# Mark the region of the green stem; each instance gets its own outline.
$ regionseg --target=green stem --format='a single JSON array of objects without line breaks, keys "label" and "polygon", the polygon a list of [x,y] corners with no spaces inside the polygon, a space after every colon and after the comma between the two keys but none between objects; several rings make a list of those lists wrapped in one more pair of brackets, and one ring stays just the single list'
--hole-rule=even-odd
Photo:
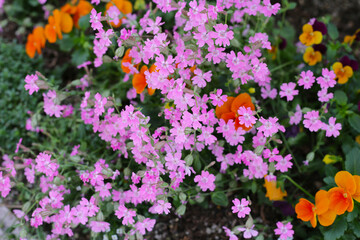
[{"label": "green stem", "polygon": [[307,191],[303,188],[291,178],[289,176],[285,175],[283,175],[283,177],[290,181],[290,182],[304,193],[310,197],[312,199],[314,199],[314,196],[312,195]]},{"label": "green stem", "polygon": [[276,67],[270,70],[271,74],[272,73],[283,68],[284,67],[293,63],[294,63],[294,61],[290,61],[288,62],[287,62]]},{"label": "green stem", "polygon": [[285,146],[290,153],[294,161],[295,165],[301,174],[302,171],[292,151],[288,144],[288,143],[283,133],[281,131],[280,134],[284,143],[285,143]]}]

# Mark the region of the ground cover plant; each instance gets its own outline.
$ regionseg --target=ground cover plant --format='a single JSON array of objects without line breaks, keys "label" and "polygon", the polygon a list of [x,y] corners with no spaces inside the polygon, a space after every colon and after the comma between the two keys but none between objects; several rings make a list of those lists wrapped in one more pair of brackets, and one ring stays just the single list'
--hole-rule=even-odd
[{"label": "ground cover plant", "polygon": [[[19,222],[7,230],[7,238],[34,239],[153,239],[151,232],[162,215],[175,214],[180,217],[185,215],[190,206],[231,211],[235,220],[221,226],[223,239],[359,239],[360,168],[358,163],[360,156],[360,84],[357,59],[360,32],[356,31],[340,39],[338,30],[329,17],[315,16],[302,26],[293,27],[286,20],[286,13],[296,7],[295,3],[284,0],[281,4],[264,0],[227,1],[123,0],[80,0],[57,2],[29,1],[37,11],[32,16],[35,26],[22,26],[27,35],[21,52],[27,54],[27,60],[34,63],[49,51],[58,52],[59,59],[65,59],[61,70],[45,69],[40,66],[26,67],[27,75],[15,79],[27,93],[25,100],[34,104],[19,105],[11,112],[14,96],[4,98],[0,103],[9,107],[4,115],[6,132],[1,129],[1,147],[0,190],[5,206],[11,207]],[[0,1],[4,13],[14,17],[27,9]],[[15,68],[2,72],[0,84],[9,89],[11,71],[21,73]],[[40,11],[45,11],[45,18],[38,19]],[[8,53],[3,50],[0,59],[5,59]],[[18,130],[14,132],[11,124],[16,124]],[[19,235],[12,231],[20,228]]]}]

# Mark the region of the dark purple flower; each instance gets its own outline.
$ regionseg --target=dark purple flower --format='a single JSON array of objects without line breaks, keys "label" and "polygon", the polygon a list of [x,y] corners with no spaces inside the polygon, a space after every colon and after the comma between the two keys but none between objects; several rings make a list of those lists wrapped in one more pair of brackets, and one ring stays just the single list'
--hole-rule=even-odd
[{"label": "dark purple flower", "polygon": [[318,51],[321,52],[322,56],[323,55],[326,53],[327,49],[327,47],[323,44],[317,44],[313,45],[313,47],[314,51]]},{"label": "dark purple flower", "polygon": [[280,38],[279,49],[282,50],[286,48],[287,44],[287,43],[286,39],[280,36]]},{"label": "dark purple flower", "polygon": [[293,216],[295,214],[295,210],[292,206],[292,205],[285,201],[274,201],[273,204],[274,207],[279,208],[283,215],[286,216]]},{"label": "dark purple flower", "polygon": [[286,127],[286,131],[285,134],[286,138],[292,137],[296,137],[299,132],[300,128],[299,130],[299,126],[295,125],[293,125],[291,126],[287,128]]},{"label": "dark purple flower", "polygon": [[324,23],[317,20],[315,20],[315,21],[312,26],[313,26],[313,31],[319,31],[324,35],[328,34],[327,33],[327,28],[325,24]]},{"label": "dark purple flower", "polygon": [[343,65],[344,66],[349,66],[354,70],[352,71],[357,71],[359,69],[359,65],[357,61],[355,60],[350,59],[348,56],[343,56],[340,60],[340,61]]}]

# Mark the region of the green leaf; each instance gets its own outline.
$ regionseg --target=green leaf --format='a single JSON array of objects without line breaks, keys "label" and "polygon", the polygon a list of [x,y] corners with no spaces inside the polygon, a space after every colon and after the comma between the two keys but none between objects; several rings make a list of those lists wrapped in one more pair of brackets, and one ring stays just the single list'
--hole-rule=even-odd
[{"label": "green leaf", "polygon": [[345,105],[347,103],[348,99],[346,95],[343,91],[339,90],[336,90],[334,94],[335,99],[338,104],[341,105]]},{"label": "green leaf", "polygon": [[287,9],[290,10],[295,9],[297,5],[297,3],[296,2],[293,2],[289,3],[289,4]]},{"label": "green leaf", "polygon": [[358,114],[354,114],[350,116],[348,120],[349,120],[349,123],[353,129],[354,128],[359,134],[360,132],[360,116]]},{"label": "green leaf", "polygon": [[335,240],[343,236],[345,232],[347,229],[347,223],[346,219],[343,219],[346,217],[340,216],[342,217],[337,217],[337,218],[334,223],[330,226],[325,228],[324,232],[324,239],[327,240]]},{"label": "green leaf", "polygon": [[225,193],[223,192],[215,192],[211,193],[211,200],[212,200],[214,204],[226,207],[228,204],[228,199]]},{"label": "green leaf", "polygon": [[89,56],[89,52],[87,50],[83,49],[77,49],[77,50],[73,52],[72,57],[72,63],[75,65],[79,65],[86,61],[87,60]]},{"label": "green leaf", "polygon": [[176,213],[181,216],[182,215],[184,215],[186,210],[186,206],[184,205],[179,206],[176,210]]},{"label": "green leaf", "polygon": [[324,178],[323,181],[328,185],[332,186],[336,186],[336,184],[334,180],[334,177],[328,176]]},{"label": "green leaf", "polygon": [[353,230],[353,232],[356,236],[356,237],[360,238],[360,222],[358,221],[353,221],[351,225]]},{"label": "green leaf", "polygon": [[328,33],[330,37],[332,40],[336,40],[339,36],[339,33],[335,25],[331,23],[329,23],[327,29],[328,29]]},{"label": "green leaf", "polygon": [[88,29],[90,26],[90,14],[89,14],[87,15],[86,15],[80,18],[78,22],[80,28],[84,30]]},{"label": "green leaf", "polygon": [[359,175],[360,173],[360,149],[356,147],[355,147],[351,149],[351,151],[346,154],[345,167],[346,171],[350,172],[352,174]]},{"label": "green leaf", "polygon": [[[351,222],[358,217],[358,208],[356,207],[354,207],[353,211],[348,213],[347,216],[347,221],[350,222]],[[359,227],[359,231],[360,233],[360,229]],[[354,221],[357,222],[359,221]]]},{"label": "green leaf", "polygon": [[63,39],[59,40],[58,39],[58,43],[60,47],[61,52],[62,51],[66,51],[67,52],[71,50],[74,46],[74,41],[70,36],[66,34],[67,35],[63,35]]}]

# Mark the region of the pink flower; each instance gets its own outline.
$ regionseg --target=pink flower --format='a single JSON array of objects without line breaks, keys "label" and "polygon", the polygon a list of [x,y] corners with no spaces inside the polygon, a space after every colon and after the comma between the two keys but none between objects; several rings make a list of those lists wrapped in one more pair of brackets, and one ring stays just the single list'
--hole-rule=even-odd
[{"label": "pink flower", "polygon": [[80,147],[80,145],[75,145],[77,146],[74,146],[70,155],[71,156],[76,156],[78,154],[78,150]]},{"label": "pink flower", "polygon": [[132,224],[136,221],[132,218],[136,216],[136,212],[132,210],[127,209],[124,205],[119,205],[118,210],[115,211],[115,214],[118,218],[119,219],[123,218],[122,223],[123,225],[127,225]]},{"label": "pink flower", "polygon": [[234,205],[232,208],[232,212],[234,213],[238,213],[238,217],[241,218],[243,218],[250,213],[251,209],[248,207],[249,203],[249,201],[248,201],[244,198],[241,199],[241,203],[239,199],[236,198],[232,201]]},{"label": "pink flower", "polygon": [[94,7],[91,11],[90,20],[89,22],[91,23],[91,28],[93,28],[93,30],[99,30],[103,28],[103,25],[101,23],[101,12],[97,13]]},{"label": "pink flower", "polygon": [[298,85],[304,87],[304,89],[310,89],[315,81],[315,78],[312,71],[310,70],[306,71],[302,71],[300,75],[300,77],[298,81]]},{"label": "pink flower", "polygon": [[329,119],[329,123],[328,125],[324,123],[322,129],[325,130],[326,130],[326,137],[332,137],[330,136],[337,137],[340,135],[339,129],[340,130],[342,129],[342,125],[340,123],[336,123],[336,118],[334,117],[330,117]]},{"label": "pink flower", "polygon": [[258,235],[258,231],[254,230],[255,225],[254,225],[250,227],[240,227],[237,229],[241,232],[244,232],[243,235],[244,238],[247,239],[254,237],[256,237]]},{"label": "pink flower", "polygon": [[226,24],[218,24],[214,26],[216,32],[213,31],[209,33],[209,34],[211,38],[215,38],[215,44],[219,45],[220,46],[229,46],[230,44],[230,39],[231,41],[234,37],[234,35],[233,31],[227,31],[228,27],[228,25]]},{"label": "pink flower", "polygon": [[194,181],[195,182],[197,182],[199,187],[201,188],[201,190],[205,192],[208,188],[210,191],[214,191],[215,187],[216,187],[214,182],[215,180],[215,176],[207,171],[202,171],[200,175],[195,176]]},{"label": "pink flower", "polygon": [[317,82],[320,86],[322,88],[331,88],[335,86],[336,84],[336,79],[335,81],[336,75],[333,70],[329,71],[328,69],[324,68],[323,70],[322,68],[322,76],[317,78]]},{"label": "pink flower", "polygon": [[96,116],[98,116],[103,115],[101,114],[105,112],[105,111],[104,107],[107,102],[107,98],[106,97],[102,98],[100,94],[98,92],[95,96],[96,101],[95,104],[95,108],[94,112]]},{"label": "pink flower", "polygon": [[116,25],[117,25],[121,22],[120,21],[119,17],[121,13],[119,9],[115,6],[114,5],[110,7],[106,12],[107,15],[110,21],[110,23],[112,23]]},{"label": "pink flower", "polygon": [[292,159],[291,155],[289,153],[287,156],[283,157],[280,155],[276,158],[276,162],[277,162],[275,166],[276,170],[279,170],[281,172],[287,172],[289,168],[291,168],[293,164],[292,164],[290,160]]},{"label": "pink flower", "polygon": [[250,107],[247,108],[243,106],[241,106],[238,110],[239,117],[238,117],[240,125],[245,125],[245,127],[249,127],[255,124],[257,119],[257,118],[253,116],[254,114]]},{"label": "pink flower", "polygon": [[26,90],[29,90],[29,94],[32,95],[34,91],[35,92],[38,92],[39,88],[36,84],[37,79],[38,81],[38,76],[35,74],[31,75],[27,75],[25,79],[25,83],[26,82],[25,86],[24,86]]},{"label": "pink flower", "polygon": [[333,93],[328,93],[327,91],[329,90],[326,88],[324,88],[320,90],[317,94],[319,98],[319,101],[322,102],[327,102],[331,99],[333,98]]},{"label": "pink flower", "polygon": [[298,95],[299,91],[297,90],[295,90],[296,84],[292,82],[288,83],[283,83],[280,87],[281,91],[279,93],[281,97],[286,97],[287,99],[287,101],[292,101],[295,95]]},{"label": "pink flower", "polygon": [[43,153],[39,153],[35,160],[36,164],[35,168],[36,168],[37,171],[43,173],[47,176],[49,177],[53,177],[58,175],[58,171],[56,170],[60,167],[59,166],[55,161],[54,159],[52,162],[51,157],[51,155],[47,154],[42,152]]},{"label": "pink flower", "polygon": [[18,143],[17,143],[15,152],[16,154],[19,150],[21,143],[23,139],[21,138],[20,138]]},{"label": "pink flower", "polygon": [[8,195],[11,189],[10,180],[11,179],[7,176],[3,176],[3,172],[0,171],[0,188],[1,196],[4,198]]},{"label": "pink flower", "polygon": [[49,90],[45,95],[43,92],[44,104],[44,111],[47,115],[51,116],[56,115],[54,116],[58,118],[63,114],[62,112],[65,108],[65,106],[59,105],[55,103],[58,101],[56,92],[53,90]]},{"label": "pink flower", "polygon": [[[158,200],[154,206],[149,209],[150,212],[160,214],[164,214],[162,213],[168,214],[170,213],[171,205],[170,203],[166,202],[163,200]],[[150,210],[151,208],[151,212]]]},{"label": "pink flower", "polygon": [[271,50],[271,44],[268,40],[268,35],[265,33],[255,33],[255,35],[254,36],[249,38],[249,43],[257,43],[257,42],[261,43],[261,47],[267,49]]},{"label": "pink flower", "polygon": [[101,221],[91,221],[89,224],[89,225],[91,229],[91,231],[98,233],[101,232],[108,232],[106,231],[110,230],[110,223]]},{"label": "pink flower", "polygon": [[322,126],[322,122],[320,121],[319,112],[314,110],[312,110],[304,115],[305,120],[303,120],[304,127],[309,129],[312,132],[317,132]]},{"label": "pink flower", "polygon": [[192,79],[194,84],[201,88],[204,88],[206,86],[206,82],[210,82],[211,80],[212,75],[211,71],[204,73],[199,69],[195,69],[194,72],[195,76]]},{"label": "pink flower", "polygon": [[204,57],[209,61],[213,61],[214,64],[220,63],[226,57],[226,53],[224,53],[225,48],[217,48],[213,45],[208,48],[209,53]]},{"label": "pink flower", "polygon": [[209,98],[212,100],[212,104],[215,106],[219,106],[219,107],[223,105],[227,100],[227,95],[221,95],[222,93],[222,89],[217,89],[216,94],[211,93]]},{"label": "pink flower", "polygon": [[279,235],[279,239],[287,240],[288,239],[292,239],[293,237],[294,231],[292,229],[293,225],[289,222],[286,224],[281,223],[283,222],[277,222],[277,227],[274,231],[276,235]]},{"label": "pink flower", "polygon": [[285,132],[285,128],[277,122],[279,120],[275,117],[269,117],[269,119],[264,119],[262,116],[259,120],[262,124],[259,128],[258,126],[258,131],[263,132],[263,133],[265,137],[269,137],[276,133],[280,130],[280,131]]},{"label": "pink flower", "polygon": [[154,35],[158,33],[160,29],[159,27],[165,23],[163,22],[161,22],[161,17],[157,16],[155,21],[154,22],[151,18],[147,19],[147,24],[149,26],[145,28],[146,33],[154,32],[153,33]]},{"label": "pink flower", "polygon": [[273,88],[272,90],[270,85],[265,85],[265,87],[261,87],[261,97],[264,99],[268,98],[273,99],[275,99],[277,95],[277,89]]},{"label": "pink flower", "polygon": [[227,237],[228,235],[229,239],[230,240],[238,240],[238,238],[235,234],[235,233],[231,231],[231,230],[224,226],[223,227],[223,228],[225,232]]},{"label": "pink flower", "polygon": [[296,107],[296,111],[294,115],[290,116],[290,121],[288,122],[292,125],[296,125],[300,123],[302,119],[302,111],[300,106],[299,103]]}]

